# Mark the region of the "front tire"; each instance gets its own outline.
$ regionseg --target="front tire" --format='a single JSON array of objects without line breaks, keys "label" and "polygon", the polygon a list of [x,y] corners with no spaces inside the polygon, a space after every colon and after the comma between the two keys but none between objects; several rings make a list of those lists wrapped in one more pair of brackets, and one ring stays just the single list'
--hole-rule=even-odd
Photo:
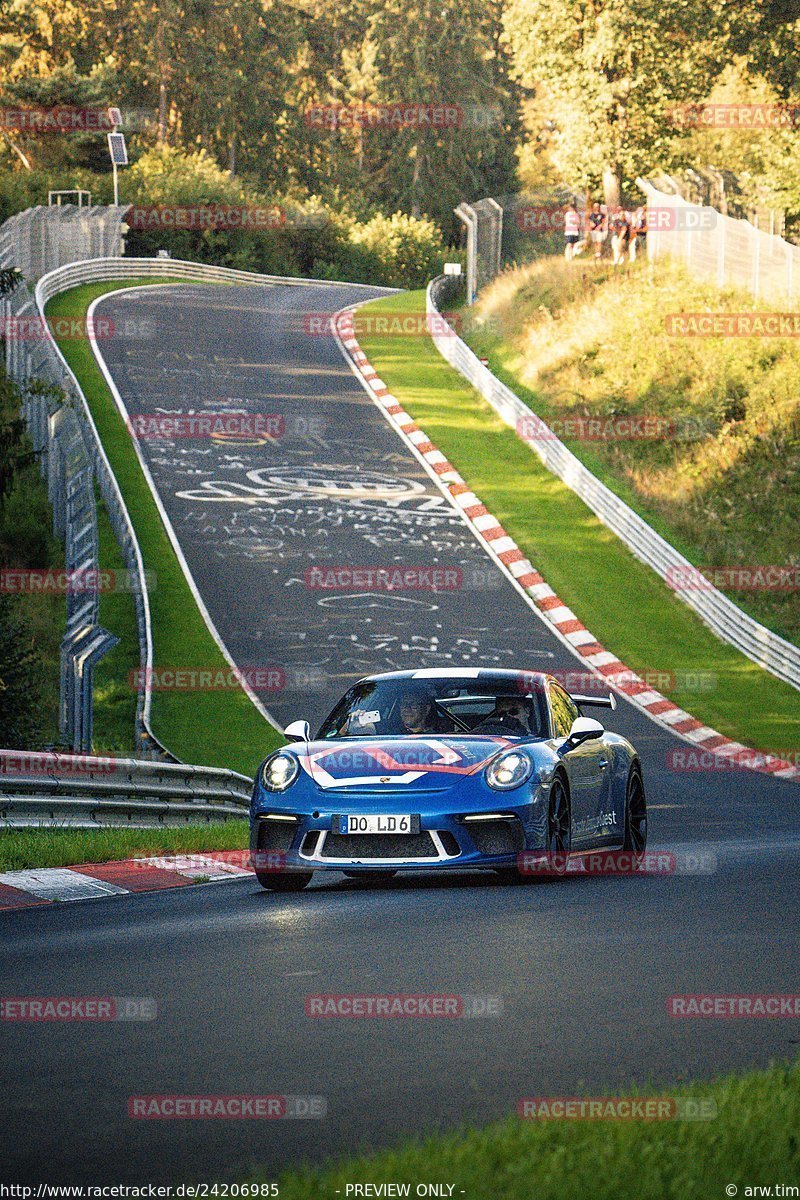
[{"label": "front tire", "polygon": [[643,860],[647,842],[647,808],[645,791],[640,767],[634,763],[629,773],[626,788],[625,810],[624,851],[631,853],[637,865]]},{"label": "front tire", "polygon": [[308,885],[312,878],[313,872],[274,872],[256,871],[256,876],[261,887],[270,891],[288,893],[301,891]]},{"label": "front tire", "polygon": [[548,813],[548,837],[547,854],[550,873],[560,877],[566,875],[568,867],[568,858],[571,851],[571,804],[566,780],[560,775],[556,775],[551,786]]},{"label": "front tire", "polygon": [[562,877],[567,874],[569,857],[571,850],[571,805],[568,786],[565,777],[556,775],[551,786],[548,809],[547,842],[545,850],[534,855],[538,861],[540,853],[544,860],[543,869],[537,869],[528,873],[522,873],[516,868],[495,868],[496,872],[506,884],[516,884],[550,876]]}]

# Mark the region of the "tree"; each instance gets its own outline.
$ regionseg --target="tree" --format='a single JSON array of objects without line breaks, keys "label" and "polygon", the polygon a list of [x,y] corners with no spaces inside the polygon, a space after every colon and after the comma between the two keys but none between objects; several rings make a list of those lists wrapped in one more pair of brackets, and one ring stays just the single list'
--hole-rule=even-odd
[{"label": "tree", "polygon": [[[0,506],[10,493],[20,471],[36,459],[26,432],[26,425],[20,414],[20,395],[17,388],[4,372],[0,371]],[[0,295],[13,291],[18,281],[18,272],[4,269],[0,278]]]},{"label": "tree", "polygon": [[722,68],[725,41],[724,0],[596,0],[508,0],[506,28],[518,75],[524,86],[544,90],[555,124],[554,161],[569,184],[590,186],[601,179],[607,204],[619,204],[624,184],[630,184],[640,173],[653,170],[677,133],[672,108],[701,100]]},{"label": "tree", "polygon": [[723,167],[735,175],[738,192],[735,199],[749,209],[784,209],[790,225],[795,226],[800,209],[800,176],[796,167],[800,158],[800,132],[797,105],[784,105],[780,96],[763,75],[752,73],[745,59],[736,59],[728,65],[706,101],[710,105],[749,105],[771,109],[787,118],[786,123],[748,130],[743,137],[743,129],[719,127],[699,122],[676,149],[681,166],[702,166]]},{"label": "tree", "polygon": [[797,49],[800,38],[800,0],[739,0],[730,16],[731,26],[730,42],[733,52],[744,57],[750,70],[763,76],[782,99],[797,100],[797,88],[800,81],[800,60]]},{"label": "tree", "polygon": [[452,225],[452,208],[461,200],[514,190],[516,163],[514,148],[520,128],[519,89],[510,79],[507,53],[501,41],[502,4],[497,0],[381,0],[370,5],[369,36],[377,47],[376,62],[380,77],[379,96],[382,102],[408,101],[421,106],[445,106],[457,114],[440,126],[422,121],[410,125],[370,131],[367,149],[374,198],[385,206],[398,206],[414,215],[429,214],[446,227]]},{"label": "tree", "polygon": [[[83,78],[75,59],[81,60],[81,49],[90,22],[86,11],[72,0],[31,0],[31,2],[0,5],[0,104],[7,107],[52,107],[56,105],[80,105],[94,103],[103,83]],[[5,127],[1,131],[0,143],[11,150],[18,164],[29,170],[38,163],[48,167],[62,158],[69,163],[84,163],[93,150],[92,142],[83,137],[49,135],[33,136]]]},{"label": "tree", "polygon": [[192,0],[187,4],[182,36],[183,43],[181,75],[176,94],[184,140],[209,151],[234,174],[240,170],[256,174],[262,184],[274,186],[285,179],[283,168],[276,163],[285,113],[285,96],[290,82],[287,64],[295,54],[297,34],[295,17],[269,0],[229,0],[223,7],[214,0]]}]

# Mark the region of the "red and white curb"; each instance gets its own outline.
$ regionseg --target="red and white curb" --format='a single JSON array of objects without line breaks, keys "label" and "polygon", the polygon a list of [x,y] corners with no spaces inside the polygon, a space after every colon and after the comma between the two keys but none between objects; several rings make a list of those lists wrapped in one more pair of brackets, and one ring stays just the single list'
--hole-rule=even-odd
[{"label": "red and white curb", "polygon": [[598,642],[568,606],[562,602],[503,527],[394,396],[369,361],[353,333],[354,305],[338,312],[332,320],[335,333],[356,374],[384,416],[428,468],[456,509],[461,512],[502,568],[533,602],[538,611],[581,662],[655,721],[711,759],[728,760],[740,767],[800,782],[800,767],[732,740],[693,717],[647,683]]},{"label": "red and white curb", "polygon": [[[217,883],[248,875],[253,877],[253,871],[228,861],[232,856],[230,850],[205,853],[190,853],[176,856],[133,859],[103,863],[83,864],[67,868],[40,868],[0,873],[0,910],[31,907],[56,902],[65,902],[174,888],[201,882]],[[234,852],[242,859],[246,858],[246,852]]]}]

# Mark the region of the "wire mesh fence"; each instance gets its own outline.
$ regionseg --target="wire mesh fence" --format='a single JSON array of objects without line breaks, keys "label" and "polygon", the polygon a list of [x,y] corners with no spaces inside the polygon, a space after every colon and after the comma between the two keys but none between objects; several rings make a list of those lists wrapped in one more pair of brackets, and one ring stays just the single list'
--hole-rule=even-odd
[{"label": "wire mesh fence", "polygon": [[[115,533],[129,568],[142,643],[145,617],[129,522],[125,521],[104,465],[98,439],[79,388],[50,336],[29,285],[53,269],[106,249],[120,253],[123,209],[62,207],[31,209],[12,217],[0,229],[0,267],[19,271],[18,284],[0,302],[6,374],[22,391],[22,411],[42,474],[47,477],[55,533],[65,542],[66,625],[61,650],[59,725],[61,742],[79,753],[91,752],[94,665],[118,640],[99,625],[100,571],[95,480],[99,485]],[[152,736],[141,696],[138,702],[136,738],[140,754],[164,752]]]},{"label": "wire mesh fence", "polygon": [[500,204],[492,198],[486,198],[470,204],[463,202],[454,210],[466,227],[467,252],[467,304],[473,304],[480,289],[492,281],[500,271],[502,262],[503,210]]},{"label": "wire mesh fence", "polygon": [[681,258],[693,275],[715,283],[720,287],[733,286],[749,292],[756,301],[794,306],[800,293],[800,248],[781,237],[758,229],[748,221],[726,215],[707,205],[692,204],[679,194],[661,190],[648,180],[639,178],[638,183],[646,195],[649,216],[647,237],[648,257],[652,262],[664,257]]},{"label": "wire mesh fence", "polygon": [[[689,200],[669,176],[636,180],[643,195],[622,205],[620,214],[634,230],[643,221],[648,258],[653,262],[666,257],[679,258],[694,275],[723,287],[734,287],[749,292],[756,301],[795,306],[800,292],[800,247],[773,232],[766,232],[746,219],[721,211],[717,205],[725,190],[697,187]],[[588,246],[590,198],[563,185],[541,191],[502,196],[460,205],[456,211],[467,227],[467,303],[473,303],[479,291],[494,279],[504,265],[525,263],[544,256],[565,251],[565,216],[571,203],[575,205],[579,239],[576,254]],[[603,205],[601,210],[607,227],[613,224],[616,213]],[[700,198],[714,198],[714,205],[701,202]]]},{"label": "wire mesh fence", "polygon": [[0,227],[0,265],[15,265],[29,283],[34,283],[45,274],[65,264],[91,258],[118,256],[123,252],[123,220],[128,207],[96,206],[92,208],[65,205],[61,206],[37,206],[12,216]]}]

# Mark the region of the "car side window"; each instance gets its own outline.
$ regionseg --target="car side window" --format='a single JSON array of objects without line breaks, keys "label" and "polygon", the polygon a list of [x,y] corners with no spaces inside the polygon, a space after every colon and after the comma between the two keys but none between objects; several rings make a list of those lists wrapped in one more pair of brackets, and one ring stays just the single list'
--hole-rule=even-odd
[{"label": "car side window", "polygon": [[573,722],[579,715],[578,709],[564,690],[553,684],[550,689],[550,698],[554,729],[554,737],[568,737]]}]

